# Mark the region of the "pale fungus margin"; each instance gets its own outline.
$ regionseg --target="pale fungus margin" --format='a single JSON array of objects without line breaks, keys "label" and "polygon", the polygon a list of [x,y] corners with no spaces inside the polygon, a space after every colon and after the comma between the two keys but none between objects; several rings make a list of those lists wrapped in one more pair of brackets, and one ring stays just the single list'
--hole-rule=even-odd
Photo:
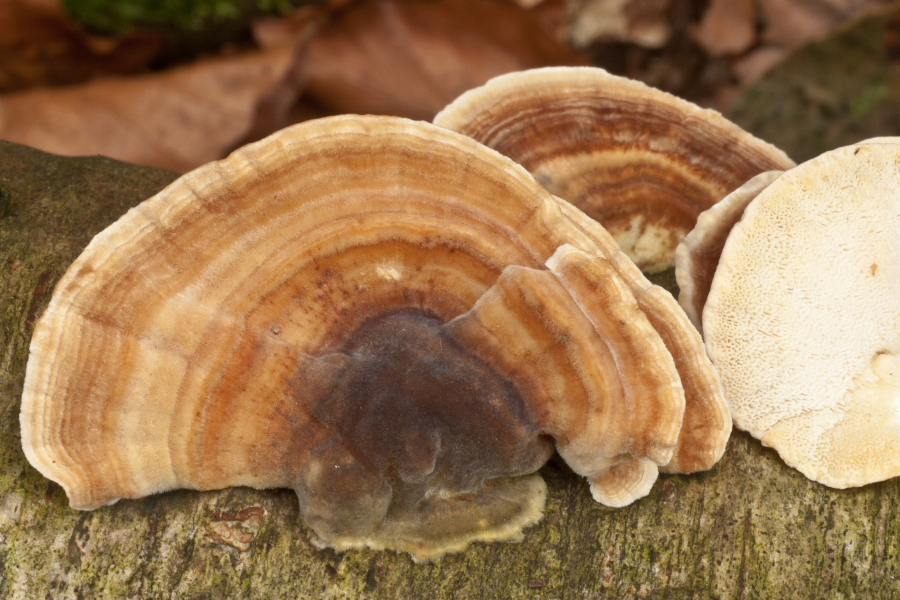
[{"label": "pale fungus margin", "polygon": [[514,539],[540,518],[547,489],[535,472],[555,449],[591,486],[595,499],[622,506],[645,494],[679,448],[685,403],[679,352],[703,354],[681,332],[680,321],[660,331],[660,320],[687,320],[669,295],[649,285],[596,223],[578,224],[577,211],[550,195],[519,165],[470,139],[432,125],[394,118],[343,116],[296,125],[185,175],[96,236],[62,278],[33,335],[20,416],[23,449],[32,466],[63,486],[74,508],[88,509],[177,488],[214,489],[237,485],[293,488],[317,544],[342,549],[366,546],[408,551],[418,560],[433,559],[477,540]]}]

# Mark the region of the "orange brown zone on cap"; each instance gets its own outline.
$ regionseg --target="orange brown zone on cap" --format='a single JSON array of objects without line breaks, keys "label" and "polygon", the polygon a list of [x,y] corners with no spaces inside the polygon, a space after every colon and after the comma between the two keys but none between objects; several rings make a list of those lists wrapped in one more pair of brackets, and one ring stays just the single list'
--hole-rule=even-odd
[{"label": "orange brown zone on cap", "polygon": [[695,326],[702,332],[702,313],[712,284],[722,251],[732,228],[740,219],[742,213],[738,213],[729,223],[722,223],[720,228],[708,234],[703,244],[690,249],[690,276],[693,289],[691,295],[691,307],[696,318]]},{"label": "orange brown zone on cap", "polygon": [[626,401],[625,430],[633,432],[633,437],[647,445],[626,449],[629,454],[648,458],[661,465],[669,462],[685,410],[685,395],[676,366],[662,339],[640,308],[634,296],[610,262],[567,246],[560,249],[548,264],[606,345],[613,358]]},{"label": "orange brown zone on cap", "polygon": [[[677,425],[660,421],[680,418],[684,397],[674,399],[665,393],[646,397],[635,394],[633,379],[625,389],[622,381],[636,376],[621,373],[610,347],[620,340],[603,338],[556,277],[550,272],[510,266],[491,290],[486,293],[471,311],[448,324],[447,328],[466,346],[501,372],[508,373],[535,414],[541,430],[554,437],[559,451],[576,472],[585,475],[604,469],[613,457],[628,452],[665,461],[669,458],[656,455],[660,447],[671,447],[677,434]],[[643,367],[629,364],[628,368],[639,372]]]},{"label": "orange brown zone on cap", "polygon": [[[664,102],[650,94],[638,99],[619,96],[613,84],[605,88],[592,81],[584,86],[550,87],[539,90],[523,85],[519,96],[511,89],[489,102],[485,100],[485,110],[455,128],[518,162],[531,172],[553,193],[581,206],[589,206],[588,197],[609,196],[608,203],[625,202],[618,199],[632,187],[639,189],[648,184],[652,187],[644,191],[651,199],[660,195],[653,187],[675,189],[660,202],[664,205],[677,195],[689,195],[673,205],[680,210],[691,211],[693,217],[760,171],[785,167],[784,161],[769,148],[761,149],[743,139],[750,136],[733,126],[727,128],[704,122],[696,115],[688,116],[682,102]],[[553,174],[557,163],[564,172],[566,160],[590,161],[595,167],[578,169],[576,175],[585,182],[578,186],[566,180],[567,173]]]},{"label": "orange brown zone on cap", "polygon": [[558,200],[559,205],[566,218],[596,245],[602,255],[615,267],[616,271],[633,293],[641,310],[664,342],[675,363],[685,395],[685,411],[678,442],[671,461],[660,469],[669,472],[688,473],[708,469],[714,465],[722,455],[731,431],[731,420],[718,377],[705,352],[701,338],[673,297],[664,290],[651,284],[632,262],[623,255],[609,233],[601,226],[563,200]]},{"label": "orange brown zone on cap", "polygon": [[685,234],[692,229],[698,214],[705,208],[698,199],[715,203],[715,195],[696,182],[680,177],[678,173],[660,171],[654,167],[633,164],[618,173],[607,173],[608,169],[598,168],[583,174],[576,180],[564,182],[559,190],[551,189],[555,195],[568,199],[591,218],[601,223],[612,236],[619,240],[638,239],[649,229],[653,228],[667,239],[659,241],[662,246],[674,249]]},{"label": "orange brown zone on cap", "polygon": [[701,337],[682,311],[677,312],[677,318],[672,318],[673,297],[661,288],[655,286],[640,294],[639,304],[643,312],[659,334],[673,358],[684,390],[686,407],[677,445],[671,461],[659,469],[664,472],[677,473],[690,473],[711,468],[722,457],[732,429],[732,420],[721,387],[720,381],[705,352]]}]

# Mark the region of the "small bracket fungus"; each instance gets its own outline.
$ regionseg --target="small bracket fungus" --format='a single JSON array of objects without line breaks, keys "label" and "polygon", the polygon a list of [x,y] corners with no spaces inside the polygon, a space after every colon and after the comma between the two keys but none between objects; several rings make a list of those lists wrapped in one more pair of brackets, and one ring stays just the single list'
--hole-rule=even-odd
[{"label": "small bracket fungus", "polygon": [[685,413],[681,432],[672,459],[659,470],[671,473],[690,473],[710,469],[723,455],[732,428],[732,421],[716,372],[707,355],[700,335],[672,296],[666,290],[651,284],[633,262],[621,251],[613,238],[601,225],[564,200],[556,198],[562,212],[589,238],[616,269],[634,295],[641,310],[663,340],[674,360],[685,394]]},{"label": "small bracket fungus", "polygon": [[643,84],[590,67],[551,67],[502,75],[460,96],[435,117],[434,124],[468,135],[518,162],[552,193],[573,203],[609,230],[625,252],[641,269],[652,273],[672,266],[675,246],[694,225],[697,215],[753,176],[766,170],[790,168],[794,163],[780,150],[750,135],[718,114]]},{"label": "small bracket fungus", "polygon": [[759,174],[699,215],[694,229],[684,237],[677,247],[675,253],[675,274],[679,289],[678,301],[692,322],[702,334],[701,316],[720,257],[728,235],[751,201],[784,171],[773,170]]},{"label": "small bracket fungus", "polygon": [[[344,116],[297,125],[189,173],[100,233],[61,279],[33,337],[21,413],[23,447],[31,464],[65,488],[73,507],[87,509],[176,488],[215,489],[237,485],[293,488],[317,544],[342,549],[365,546],[409,551],[416,560],[432,559],[476,540],[513,539],[541,517],[546,488],[535,472],[556,449],[575,472],[588,478],[595,499],[622,506],[645,494],[682,444],[685,404],[682,365],[703,348],[675,341],[687,320],[669,295],[675,313],[654,310],[653,290],[598,225],[546,192],[522,167],[468,138],[435,126],[396,118]],[[704,453],[711,444],[686,431]]]},{"label": "small bracket fungus", "polygon": [[782,174],[758,194],[727,238],[703,313],[704,333],[709,354],[717,368],[736,424],[778,451],[784,460],[810,478],[835,488],[864,485],[900,474],[900,220],[900,138],[880,138],[831,151]]}]

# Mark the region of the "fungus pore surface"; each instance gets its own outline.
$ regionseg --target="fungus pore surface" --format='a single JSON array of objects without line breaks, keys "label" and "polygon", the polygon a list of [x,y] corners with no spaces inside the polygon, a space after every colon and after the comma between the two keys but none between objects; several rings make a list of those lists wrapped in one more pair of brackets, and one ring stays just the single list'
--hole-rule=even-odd
[{"label": "fungus pore surface", "polygon": [[838,488],[861,485],[900,475],[900,231],[900,138],[878,138],[826,153],[782,174],[757,195],[727,238],[703,313],[704,337],[711,358],[718,369],[736,425],[776,449],[785,461],[811,479]]},{"label": "fungus pore surface", "polygon": [[742,216],[745,209],[754,198],[784,171],[773,170],[762,173],[754,177],[698,216],[695,227],[678,244],[675,254],[675,272],[679,290],[678,301],[692,322],[702,334],[702,313],[721,254],[729,233]]}]

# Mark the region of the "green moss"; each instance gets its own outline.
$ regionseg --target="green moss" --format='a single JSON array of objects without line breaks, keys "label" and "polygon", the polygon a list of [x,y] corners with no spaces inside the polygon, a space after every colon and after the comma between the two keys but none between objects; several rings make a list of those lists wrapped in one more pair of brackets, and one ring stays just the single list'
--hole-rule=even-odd
[{"label": "green moss", "polygon": [[112,34],[119,34],[136,25],[161,25],[190,30],[196,30],[211,23],[216,24],[236,20],[249,12],[284,14],[300,3],[295,0],[63,0],[63,6],[72,17],[87,29]]},{"label": "green moss", "polygon": [[890,87],[886,82],[880,81],[875,81],[868,84],[860,94],[849,100],[848,107],[851,115],[856,119],[863,119],[870,115],[874,109],[888,98],[890,93]]},{"label": "green moss", "polygon": [[829,150],[871,137],[900,134],[900,64],[895,60],[900,47],[900,10],[896,6],[859,20],[825,39],[810,43],[796,50],[757,82],[742,92],[734,102],[728,116],[743,128],[783,149],[796,161],[801,162]]}]

